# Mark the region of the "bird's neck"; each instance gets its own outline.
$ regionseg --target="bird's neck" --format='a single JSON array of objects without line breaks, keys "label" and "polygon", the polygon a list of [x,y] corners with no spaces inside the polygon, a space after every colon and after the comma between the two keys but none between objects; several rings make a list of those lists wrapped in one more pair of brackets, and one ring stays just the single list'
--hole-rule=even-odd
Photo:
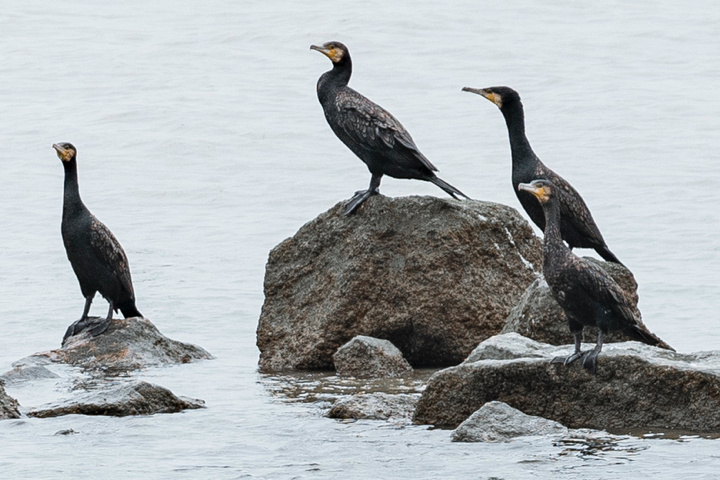
[{"label": "bird's neck", "polygon": [[569,249],[562,240],[560,225],[561,225],[561,219],[560,206],[557,198],[552,198],[551,200],[542,205],[545,217],[544,242],[543,241],[544,256],[546,259],[553,254],[557,254],[557,252],[570,253]]},{"label": "bird's neck", "polygon": [[331,92],[337,89],[347,86],[349,82],[352,72],[352,62],[349,54],[347,53],[341,61],[333,64],[332,70],[324,73],[318,81],[317,87],[318,97],[322,103],[326,97],[329,97]]},{"label": "bird's neck", "polygon": [[85,208],[80,196],[76,160],[74,159],[68,162],[63,162],[65,172],[64,183],[63,213],[63,217],[71,216],[75,213],[84,210]]},{"label": "bird's neck", "polygon": [[[534,169],[534,164],[537,159],[526,136],[525,128],[523,105],[519,103],[501,111],[505,119],[508,131],[512,157],[513,169],[521,169],[526,167]],[[533,165],[526,165],[531,162]]]}]

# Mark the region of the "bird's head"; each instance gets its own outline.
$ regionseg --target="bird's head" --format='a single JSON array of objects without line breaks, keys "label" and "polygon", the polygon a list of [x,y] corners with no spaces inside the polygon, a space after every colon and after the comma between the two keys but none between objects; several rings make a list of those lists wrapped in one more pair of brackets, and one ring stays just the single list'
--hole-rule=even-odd
[{"label": "bird's head", "polygon": [[502,86],[496,86],[498,87],[478,88],[465,87],[461,90],[480,95],[492,102],[502,110],[510,106],[516,102],[520,102],[520,97],[518,93],[510,87]]},{"label": "bird's head", "polygon": [[519,191],[527,191],[536,197],[541,204],[547,203],[554,195],[555,186],[549,180],[541,179],[537,179],[529,183],[521,183],[517,186]]},{"label": "bird's head", "polygon": [[337,41],[332,41],[323,44],[323,46],[311,45],[310,49],[318,51],[322,53],[328,57],[334,64],[338,64],[340,62],[349,55],[349,51],[346,46],[342,43]]},{"label": "bird's head", "polygon": [[59,143],[51,145],[56,151],[59,158],[64,162],[69,162],[76,157],[77,150],[72,144],[68,143]]}]

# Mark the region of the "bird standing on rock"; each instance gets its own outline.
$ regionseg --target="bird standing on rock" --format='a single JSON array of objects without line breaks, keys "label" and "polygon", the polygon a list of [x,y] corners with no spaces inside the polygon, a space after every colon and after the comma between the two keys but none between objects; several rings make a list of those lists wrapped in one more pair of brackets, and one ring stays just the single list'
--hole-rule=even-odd
[{"label": "bird standing on rock", "polygon": [[561,235],[571,248],[593,248],[606,261],[622,264],[616,256],[610,251],[585,202],[578,192],[564,179],[541,162],[532,149],[525,133],[524,111],[519,94],[509,87],[500,86],[480,89],[465,87],[461,90],[481,95],[498,106],[505,119],[509,135],[512,159],[512,182],[514,191],[523,207],[532,220],[541,230],[545,230],[545,220],[543,210],[532,195],[518,188],[519,183],[527,183],[540,178],[550,180],[555,185],[561,211]]},{"label": "bird standing on rock", "polygon": [[352,72],[352,61],[347,47],[339,42],[329,42],[319,46],[313,45],[309,47],[326,55],[333,62],[333,68],[320,77],[317,84],[317,94],[327,120],[332,130],[342,142],[366,164],[372,175],[368,190],[356,192],[346,207],[345,215],[353,213],[363,202],[373,195],[379,194],[379,186],[383,175],[404,179],[415,179],[428,181],[438,186],[454,198],[458,196],[469,198],[457,189],[435,175],[437,168],[420,152],[410,135],[396,118],[388,112],[367,98],[347,86]]},{"label": "bird standing on rock", "polygon": [[[582,358],[582,366],[594,374],[597,367],[597,358],[602,348],[604,335],[610,331],[623,330],[633,339],[648,344],[672,350],[672,348],[653,334],[641,323],[625,293],[605,271],[571,252],[561,238],[562,207],[560,201],[560,189],[551,181],[544,179],[537,179],[530,183],[520,183],[518,189],[533,196],[544,211],[545,225],[543,248],[543,274],[554,298],[565,312],[575,345],[574,353],[567,357],[556,357],[553,362],[567,365]],[[582,331],[585,326],[597,327],[599,332],[596,346],[593,350],[581,352]]]},{"label": "bird standing on rock", "polygon": [[[52,145],[62,162],[65,174],[63,208],[61,231],[66,253],[80,285],[81,291],[86,300],[81,318],[69,326],[63,338],[63,344],[66,339],[87,329],[94,336],[102,334],[111,323],[113,311],[121,310],[125,318],[142,316],[135,306],[135,297],[127,257],[120,244],[108,228],[93,215],[89,211],[82,201],[79,192],[77,169],[76,149],[71,143],[60,143]],[[97,291],[109,302],[109,310],[106,318],[99,321],[88,317],[91,303]]]}]

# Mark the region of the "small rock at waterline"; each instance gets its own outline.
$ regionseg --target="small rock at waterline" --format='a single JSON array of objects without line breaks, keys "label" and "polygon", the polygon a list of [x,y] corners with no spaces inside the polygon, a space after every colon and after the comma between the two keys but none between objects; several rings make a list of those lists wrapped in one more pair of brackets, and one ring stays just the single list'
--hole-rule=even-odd
[{"label": "small rock at waterline", "polygon": [[142,381],[138,381],[112,388],[86,392],[72,399],[36,409],[28,412],[28,416],[43,418],[74,414],[114,416],[145,415],[150,415],[158,413],[175,413],[187,409],[193,409],[204,408],[205,404],[203,400],[178,397],[169,390],[163,387]]},{"label": "small rock at waterline", "polygon": [[20,418],[19,406],[17,400],[11,397],[6,393],[2,382],[0,380],[0,419],[11,419]]},{"label": "small rock at waterline", "polygon": [[380,392],[367,394],[358,394],[338,399],[326,416],[333,418],[342,419],[399,420],[410,420],[421,394],[389,394]]},{"label": "small rock at waterline", "polygon": [[341,347],[333,356],[335,367],[338,375],[362,378],[400,377],[407,373],[412,372],[412,368],[400,351],[389,341],[366,336],[358,335]]},{"label": "small rock at waterline", "polygon": [[502,402],[492,401],[484,405],[461,424],[452,434],[452,442],[509,442],[515,437],[537,435],[565,435],[569,430],[560,423],[540,417],[527,415],[520,411]]}]

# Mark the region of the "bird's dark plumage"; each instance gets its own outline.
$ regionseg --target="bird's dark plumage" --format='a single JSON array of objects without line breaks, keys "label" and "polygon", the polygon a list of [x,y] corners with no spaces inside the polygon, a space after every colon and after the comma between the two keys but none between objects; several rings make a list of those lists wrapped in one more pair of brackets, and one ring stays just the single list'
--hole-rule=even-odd
[{"label": "bird's dark plumage", "polygon": [[[86,300],[84,310],[80,319],[68,327],[63,342],[69,337],[88,329],[93,336],[103,333],[111,322],[113,311],[120,310],[126,318],[131,317],[142,316],[135,306],[135,297],[127,258],[120,244],[108,228],[90,213],[82,201],[79,192],[77,169],[76,150],[72,144],[62,143],[53,145],[65,169],[64,194],[61,233],[68,258],[79,282],[82,294]],[[106,318],[99,322],[89,319],[88,315],[92,299],[97,291],[109,302],[109,310]]]},{"label": "bird's dark plumage", "polygon": [[[561,239],[561,226],[562,210],[560,200],[560,191],[554,183],[545,179],[539,179],[527,184],[522,182],[517,188],[531,195],[544,211],[545,225],[543,248],[543,273],[553,296],[566,314],[570,330],[574,337],[575,345],[575,352],[570,357],[554,359],[566,364],[582,358],[582,366],[594,373],[597,357],[601,350],[604,336],[609,331],[623,330],[636,340],[651,345],[672,349],[667,344],[646,329],[624,292],[605,271],[584,259],[573,254]],[[583,326],[597,327],[599,332],[596,348],[586,352],[580,352]]]},{"label": "bird's dark plumage", "polygon": [[347,86],[352,73],[352,61],[347,47],[339,42],[329,42],[319,46],[309,47],[326,55],[333,63],[333,68],[320,77],[317,84],[317,94],[327,120],[332,130],[342,142],[366,164],[372,175],[368,190],[357,192],[346,207],[346,214],[351,214],[369,197],[379,193],[379,185],[383,175],[404,179],[418,179],[433,183],[455,198],[459,196],[469,198],[457,189],[435,175],[437,168],[420,152],[410,135],[395,117],[385,110],[351,88]]},{"label": "bird's dark plumage", "polygon": [[520,183],[527,183],[540,178],[551,180],[558,190],[562,215],[561,224],[562,237],[571,248],[593,248],[605,260],[621,264],[617,257],[609,250],[586,204],[578,192],[564,179],[541,162],[532,149],[525,133],[524,111],[518,92],[508,87],[494,87],[479,89],[466,87],[462,90],[481,95],[496,104],[500,109],[505,119],[509,134],[512,158],[512,182],[514,190],[521,204],[534,223],[541,229],[545,230],[545,219],[542,209],[532,195],[517,188]]}]

